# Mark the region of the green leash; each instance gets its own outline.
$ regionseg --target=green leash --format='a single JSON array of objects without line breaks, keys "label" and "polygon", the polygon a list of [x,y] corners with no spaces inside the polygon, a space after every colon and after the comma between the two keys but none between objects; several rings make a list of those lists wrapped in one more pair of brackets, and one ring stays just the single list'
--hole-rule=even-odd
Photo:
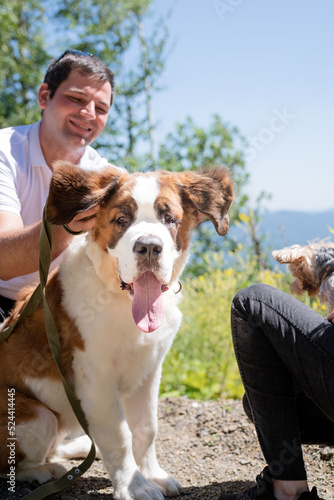
[{"label": "green leash", "polygon": [[79,400],[74,393],[63,375],[61,369],[61,352],[59,335],[51,312],[46,297],[45,290],[51,259],[52,235],[53,229],[51,224],[46,220],[44,208],[42,224],[39,242],[39,266],[40,282],[25,307],[21,312],[16,322],[0,332],[0,342],[5,342],[16,326],[32,313],[37,307],[41,299],[43,299],[45,324],[49,345],[55,362],[59,371],[66,394],[79,423],[83,429],[90,438],[92,442],[91,448],[89,454],[79,467],[74,467],[60,478],[50,483],[46,483],[30,493],[25,498],[25,500],[41,500],[46,498],[50,498],[74,482],[86,472],[94,461],[96,453],[95,446],[93,441],[89,434],[88,424],[83,411]]}]

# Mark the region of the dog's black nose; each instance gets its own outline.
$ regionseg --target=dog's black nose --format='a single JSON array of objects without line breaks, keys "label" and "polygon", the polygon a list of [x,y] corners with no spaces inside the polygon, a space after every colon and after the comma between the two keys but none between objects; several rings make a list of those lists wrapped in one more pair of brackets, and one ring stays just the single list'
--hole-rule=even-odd
[{"label": "dog's black nose", "polygon": [[158,258],[161,253],[163,249],[163,244],[159,237],[155,236],[146,236],[138,239],[135,243],[133,248],[133,252],[135,253],[140,257],[150,261]]}]

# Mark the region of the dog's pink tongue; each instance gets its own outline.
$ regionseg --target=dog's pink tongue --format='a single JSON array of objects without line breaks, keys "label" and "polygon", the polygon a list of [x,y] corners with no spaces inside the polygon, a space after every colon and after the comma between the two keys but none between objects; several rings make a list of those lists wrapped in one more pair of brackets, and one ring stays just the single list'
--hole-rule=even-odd
[{"label": "dog's pink tongue", "polygon": [[157,280],[155,276],[150,270],[141,275],[133,284],[134,290],[134,295],[132,307],[133,318],[138,327],[143,331],[147,333],[155,331],[162,323],[164,318],[163,311],[163,300],[162,296],[161,283]]}]

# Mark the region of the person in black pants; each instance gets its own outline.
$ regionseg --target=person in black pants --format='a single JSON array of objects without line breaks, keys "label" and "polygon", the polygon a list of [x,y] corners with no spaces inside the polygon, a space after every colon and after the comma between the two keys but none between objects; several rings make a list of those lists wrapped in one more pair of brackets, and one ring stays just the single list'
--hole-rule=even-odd
[{"label": "person in black pants", "polygon": [[239,291],[232,302],[231,321],[232,335],[236,357],[245,390],[244,407],[247,414],[255,426],[259,442],[267,465],[256,479],[257,485],[240,493],[234,494],[221,493],[219,500],[315,500],[319,498],[315,486],[310,492],[303,459],[302,444],[308,443],[334,445],[334,327],[333,322],[334,312],[326,319],[300,301],[281,291],[264,284],[255,284]]}]

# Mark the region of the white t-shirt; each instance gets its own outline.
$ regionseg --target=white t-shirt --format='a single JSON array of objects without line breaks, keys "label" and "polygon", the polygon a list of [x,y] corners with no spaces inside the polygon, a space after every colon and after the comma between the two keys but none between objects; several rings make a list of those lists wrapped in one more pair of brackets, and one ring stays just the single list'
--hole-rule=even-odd
[{"label": "white t-shirt", "polygon": [[[25,227],[42,219],[43,210],[48,194],[52,171],[47,165],[41,149],[39,137],[40,122],[30,125],[7,128],[0,130],[0,211],[9,211],[21,216]],[[0,295],[10,298],[15,298],[19,289],[29,284],[39,283],[39,273],[35,272],[6,281],[0,280]],[[107,160],[100,157],[94,149],[88,146],[80,162],[80,166],[86,170],[99,170],[108,164]],[[60,256],[50,265],[53,269],[59,262]]]}]

